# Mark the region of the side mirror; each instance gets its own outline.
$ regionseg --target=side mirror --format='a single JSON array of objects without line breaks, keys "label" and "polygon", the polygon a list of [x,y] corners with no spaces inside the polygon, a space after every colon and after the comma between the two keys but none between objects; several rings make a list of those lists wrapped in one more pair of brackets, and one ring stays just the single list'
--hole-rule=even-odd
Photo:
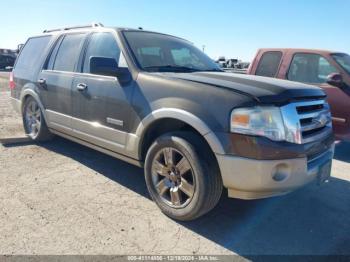
[{"label": "side mirror", "polygon": [[118,63],[117,62],[114,58],[100,57],[91,57],[90,60],[90,73],[92,74],[117,77],[119,82],[122,86],[128,84],[132,79],[131,73],[127,67],[118,67]]},{"label": "side mirror", "polygon": [[341,88],[344,86],[344,83],[342,75],[338,73],[333,73],[329,75],[328,75],[327,79],[327,83],[333,86]]},{"label": "side mirror", "polygon": [[17,48],[16,53],[19,54],[24,45],[25,44],[19,44]]},{"label": "side mirror", "polygon": [[112,58],[102,57],[91,57],[90,60],[90,73],[93,74],[109,76],[113,76],[117,77],[118,75],[118,65],[116,60]]}]

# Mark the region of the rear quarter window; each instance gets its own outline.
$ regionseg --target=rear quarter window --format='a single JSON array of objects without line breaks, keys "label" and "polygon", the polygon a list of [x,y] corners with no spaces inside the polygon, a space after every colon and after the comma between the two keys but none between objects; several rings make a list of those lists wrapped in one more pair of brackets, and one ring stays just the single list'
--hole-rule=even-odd
[{"label": "rear quarter window", "polygon": [[255,74],[261,76],[271,77],[275,77],[277,73],[281,60],[282,56],[282,52],[276,51],[268,51],[270,52],[265,52],[262,56],[259,63]]},{"label": "rear quarter window", "polygon": [[43,53],[47,48],[51,38],[50,36],[45,36],[43,37],[38,37],[29,39],[23,48],[19,56],[18,60],[16,64],[16,69],[31,69],[37,66],[41,61],[41,56],[42,58]]},{"label": "rear quarter window", "polygon": [[44,57],[47,52],[48,47],[52,36],[45,36],[41,37],[29,38],[27,42],[21,51],[19,56],[15,65],[15,70],[18,76],[18,73],[24,74],[20,77],[29,78],[34,75],[39,68],[42,64]]}]

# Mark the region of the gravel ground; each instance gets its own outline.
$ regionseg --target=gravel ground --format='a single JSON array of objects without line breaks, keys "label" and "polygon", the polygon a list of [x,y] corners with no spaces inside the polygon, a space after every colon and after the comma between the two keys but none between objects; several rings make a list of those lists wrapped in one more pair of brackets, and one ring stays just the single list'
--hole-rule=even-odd
[{"label": "gravel ground", "polygon": [[[294,193],[281,197],[256,201],[233,200],[223,197],[217,208],[201,219],[187,223],[179,223],[164,216],[149,198],[141,169],[135,167],[61,138],[55,138],[52,142],[41,144],[26,142],[4,146],[0,144],[0,254],[176,254],[238,254],[247,258],[252,255],[269,254],[298,254],[309,255],[350,254],[350,144],[343,143],[338,144],[330,183],[321,186],[310,185]],[[3,86],[0,89],[0,138],[9,137],[24,137],[20,117],[14,113],[10,105],[8,88]]]}]

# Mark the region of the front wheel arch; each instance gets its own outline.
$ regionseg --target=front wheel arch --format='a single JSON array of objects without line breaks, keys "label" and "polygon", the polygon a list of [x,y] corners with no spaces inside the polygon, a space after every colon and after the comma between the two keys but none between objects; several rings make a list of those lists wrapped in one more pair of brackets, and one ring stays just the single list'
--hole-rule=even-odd
[{"label": "front wheel arch", "polygon": [[[160,108],[162,109],[155,110],[144,118],[138,126],[136,132],[136,136],[140,138],[140,142],[138,152],[139,159],[143,159],[143,149],[145,146],[144,142],[147,134],[156,126],[164,126],[163,123],[170,121],[179,122],[193,130],[200,135],[204,139],[211,149],[213,153],[221,154],[225,154],[224,146],[223,145],[215,134],[205,122],[201,119],[195,115],[187,111],[181,109],[173,108]],[[179,130],[177,128],[168,130],[168,132],[177,131]]]},{"label": "front wheel arch", "polygon": [[202,135],[199,130],[198,130],[191,125],[181,120],[173,118],[162,118],[154,121],[146,127],[140,138],[139,149],[138,148],[139,156],[138,154],[139,159],[144,160],[149,147],[157,138],[164,134],[168,133],[181,131],[191,133],[195,135],[198,139],[198,141],[214,155],[217,153],[224,153],[223,148],[221,144],[213,132],[206,135]]}]

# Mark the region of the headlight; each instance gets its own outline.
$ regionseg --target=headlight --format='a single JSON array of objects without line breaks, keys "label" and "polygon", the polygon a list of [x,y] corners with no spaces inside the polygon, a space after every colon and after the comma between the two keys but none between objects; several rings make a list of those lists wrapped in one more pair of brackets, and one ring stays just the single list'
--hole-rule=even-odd
[{"label": "headlight", "polygon": [[281,141],[286,140],[286,135],[285,128],[280,108],[270,106],[272,107],[262,107],[242,108],[234,109],[231,114],[231,132],[250,135],[259,136],[263,136],[275,141]]}]

